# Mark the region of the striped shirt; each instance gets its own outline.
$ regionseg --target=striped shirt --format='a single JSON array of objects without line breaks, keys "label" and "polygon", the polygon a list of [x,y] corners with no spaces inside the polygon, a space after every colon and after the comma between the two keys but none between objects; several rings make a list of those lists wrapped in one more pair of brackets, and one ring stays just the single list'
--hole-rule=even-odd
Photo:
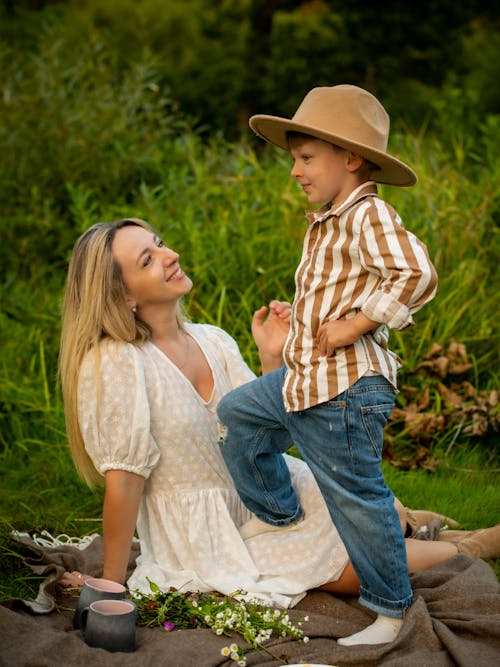
[{"label": "striped shirt", "polygon": [[[291,327],[284,349],[284,358],[287,368],[283,388],[284,403],[288,412],[299,411],[329,400],[340,394],[365,374],[381,374],[396,388],[396,373],[402,361],[387,348],[388,327],[399,330],[413,324],[412,314],[433,298],[437,287],[437,275],[423,243],[403,227],[401,220],[392,207],[378,197],[376,184],[370,180],[358,187],[338,206],[307,213],[310,224],[304,240],[303,254],[295,275],[296,292],[292,310]],[[358,311],[382,325],[373,333],[365,334],[355,344],[336,349],[331,357],[320,355],[315,343],[318,328],[326,321],[352,318]]]}]

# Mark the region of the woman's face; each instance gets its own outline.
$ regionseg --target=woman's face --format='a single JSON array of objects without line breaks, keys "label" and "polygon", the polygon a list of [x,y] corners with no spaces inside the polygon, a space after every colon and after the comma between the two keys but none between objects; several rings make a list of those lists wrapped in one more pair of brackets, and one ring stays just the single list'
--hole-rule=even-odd
[{"label": "woman's face", "polygon": [[188,293],[192,287],[192,281],[184,274],[179,264],[179,255],[165,246],[162,240],[150,231],[138,226],[126,226],[116,232],[112,245],[113,256],[120,266],[129,297],[130,307],[135,306],[138,313],[144,315],[147,311],[156,306],[171,303],[175,305],[180,298]]}]

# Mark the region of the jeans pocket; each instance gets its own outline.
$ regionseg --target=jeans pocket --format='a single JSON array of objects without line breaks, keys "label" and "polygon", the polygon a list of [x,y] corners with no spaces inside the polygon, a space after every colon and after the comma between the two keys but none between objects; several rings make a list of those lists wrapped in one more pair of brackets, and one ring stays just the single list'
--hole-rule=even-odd
[{"label": "jeans pocket", "polygon": [[394,402],[389,403],[383,403],[375,405],[362,406],[360,410],[362,423],[365,431],[369,439],[377,457],[382,460],[383,438],[383,432],[394,406]]}]

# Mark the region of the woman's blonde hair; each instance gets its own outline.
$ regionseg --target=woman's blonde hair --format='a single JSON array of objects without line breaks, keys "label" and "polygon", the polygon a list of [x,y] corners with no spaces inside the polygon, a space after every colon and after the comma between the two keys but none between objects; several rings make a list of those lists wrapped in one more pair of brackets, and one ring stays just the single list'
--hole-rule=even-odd
[{"label": "woman's blonde hair", "polygon": [[[80,236],[75,244],[69,266],[62,308],[62,326],[59,356],[59,369],[64,403],[67,434],[73,459],[78,472],[91,488],[97,482],[102,482],[102,477],[95,468],[85,449],[78,421],[78,378],[81,365],[86,355],[93,349],[96,356],[96,383],[98,387],[99,365],[99,343],[105,339],[130,343],[141,344],[151,337],[150,327],[135,316],[127,302],[127,292],[121,269],[112,252],[112,243],[117,231],[128,226],[139,226],[150,231],[150,227],[144,220],[128,218],[109,223],[96,223]],[[186,319],[179,304],[177,316],[180,324]]]}]

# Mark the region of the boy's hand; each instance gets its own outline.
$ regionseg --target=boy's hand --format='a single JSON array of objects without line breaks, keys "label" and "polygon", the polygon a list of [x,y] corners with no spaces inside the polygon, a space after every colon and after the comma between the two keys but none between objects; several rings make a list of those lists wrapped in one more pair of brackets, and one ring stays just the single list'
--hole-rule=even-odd
[{"label": "boy's hand", "polygon": [[355,317],[349,319],[335,320],[330,321],[323,324],[319,327],[316,339],[318,349],[321,355],[326,356],[331,356],[336,348],[348,346],[356,342],[363,334],[375,329],[379,326],[379,323],[373,321],[368,318],[362,313],[358,312]]},{"label": "boy's hand", "polygon": [[277,368],[282,364],[282,352],[290,327],[291,307],[289,303],[277,301],[271,301],[269,307],[263,306],[254,313],[252,324],[252,333],[258,348],[263,367],[266,366],[270,370],[271,365]]}]

